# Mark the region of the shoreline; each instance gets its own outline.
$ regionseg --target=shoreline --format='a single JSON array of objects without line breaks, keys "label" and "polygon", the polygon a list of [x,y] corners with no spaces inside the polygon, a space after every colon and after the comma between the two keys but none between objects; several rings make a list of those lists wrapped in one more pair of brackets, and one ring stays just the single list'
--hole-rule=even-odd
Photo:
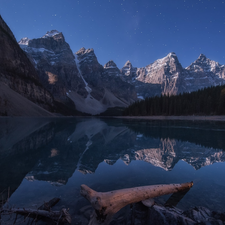
[{"label": "shoreline", "polygon": [[107,118],[126,119],[147,120],[172,120],[199,121],[218,121],[225,122],[225,115],[205,116],[95,116],[91,115],[93,116],[54,116],[50,117],[34,116],[0,116],[0,119],[44,119],[63,119],[82,118]]},{"label": "shoreline", "polygon": [[221,115],[223,116],[117,116],[113,118],[128,119],[135,119],[152,120],[183,120],[200,121],[225,121],[225,115]]}]

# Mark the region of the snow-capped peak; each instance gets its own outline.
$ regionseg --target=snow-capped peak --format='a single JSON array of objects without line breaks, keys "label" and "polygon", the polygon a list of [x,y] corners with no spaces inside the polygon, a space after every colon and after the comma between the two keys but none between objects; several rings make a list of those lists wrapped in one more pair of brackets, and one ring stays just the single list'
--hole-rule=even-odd
[{"label": "snow-capped peak", "polygon": [[56,30],[51,30],[53,31],[49,31],[41,38],[46,38],[56,36],[54,35],[60,34],[60,32]]},{"label": "snow-capped peak", "polygon": [[89,49],[91,48],[86,49],[83,47],[75,53],[76,55],[81,56],[79,55],[89,54],[92,53],[90,54],[94,54],[94,52],[93,48]]},{"label": "snow-capped peak", "polygon": [[78,50],[75,54],[77,55],[81,55],[85,53],[86,50],[83,46],[82,48]]},{"label": "snow-capped peak", "polygon": [[197,60],[200,61],[205,61],[207,59],[205,55],[204,54],[200,54],[200,55]]},{"label": "snow-capped peak", "polygon": [[21,39],[18,43],[20,45],[28,45],[28,43],[30,39],[27,37],[25,37]]},{"label": "snow-capped peak", "polygon": [[132,65],[130,61],[129,60],[125,63],[124,67],[132,67]]},{"label": "snow-capped peak", "polygon": [[111,60],[105,64],[104,67],[105,69],[112,68],[117,68],[117,65],[113,62],[115,61]]},{"label": "snow-capped peak", "polygon": [[166,61],[173,59],[177,59],[177,55],[173,52],[170,52],[167,56],[161,59],[161,60]]},{"label": "snow-capped peak", "polygon": [[172,61],[173,62],[177,62],[175,61],[179,62],[178,61],[176,54],[173,52],[170,53],[166,56],[163,58],[157,60],[153,63],[148,66],[152,67],[159,68],[159,67],[164,66],[168,63]]},{"label": "snow-capped peak", "polygon": [[191,71],[197,72],[199,71],[207,73],[208,72],[213,72],[217,73],[215,72],[221,69],[219,68],[223,68],[222,67],[219,63],[208,58],[203,54],[200,54],[200,55],[197,60],[192,63],[191,65],[186,68],[187,69]]},{"label": "snow-capped peak", "polygon": [[174,58],[172,59],[177,58],[176,54],[173,52],[172,52],[170,53],[166,56],[163,58],[159,59],[154,62],[155,63],[159,64],[167,61],[170,61],[171,58]]},{"label": "snow-capped peak", "polygon": [[172,52],[170,53],[165,57],[177,57],[175,53],[174,52]]}]

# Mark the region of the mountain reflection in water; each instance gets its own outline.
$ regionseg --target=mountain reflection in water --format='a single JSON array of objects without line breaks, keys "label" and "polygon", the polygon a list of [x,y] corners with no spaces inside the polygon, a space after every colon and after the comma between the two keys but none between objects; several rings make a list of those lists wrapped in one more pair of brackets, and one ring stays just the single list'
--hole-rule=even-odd
[{"label": "mountain reflection in water", "polygon": [[[88,204],[79,194],[79,186],[84,183],[99,191],[162,183],[178,183],[194,180],[194,186],[179,204],[180,208],[187,208],[197,204],[213,209],[220,209],[225,207],[225,179],[223,174],[225,154],[224,124],[208,122],[156,121],[133,121],[118,119],[81,118],[77,119],[18,119],[9,118],[0,120],[0,170],[5,172],[0,172],[0,191],[2,200],[6,200],[10,186],[10,202],[19,206],[30,206],[34,204],[41,204],[53,197],[59,197],[63,200],[61,204],[73,208],[75,214],[82,205]],[[167,197],[160,197],[159,201],[164,202]]]}]

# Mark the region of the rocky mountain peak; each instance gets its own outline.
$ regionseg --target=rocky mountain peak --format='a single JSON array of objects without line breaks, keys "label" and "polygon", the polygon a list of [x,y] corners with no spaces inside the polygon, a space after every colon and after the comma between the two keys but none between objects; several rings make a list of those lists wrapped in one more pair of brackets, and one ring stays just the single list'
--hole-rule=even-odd
[{"label": "rocky mountain peak", "polygon": [[54,37],[54,36],[62,34],[62,33],[56,30],[50,30],[52,31],[47,31],[47,33],[43,36],[41,37],[43,38],[47,38]]},{"label": "rocky mountain peak", "polygon": [[121,70],[121,73],[127,77],[129,76],[130,78],[126,81],[130,83],[132,82],[131,78],[136,76],[136,74],[137,68],[134,68],[129,60],[125,63],[125,64]]},{"label": "rocky mountain peak", "polygon": [[[138,68],[136,74],[135,82],[137,83],[137,92],[139,96],[150,97],[148,96],[160,95],[161,93],[166,94],[177,94],[178,91],[177,84],[179,82],[179,78],[183,71],[183,69],[175,53],[173,51],[163,58],[159,59],[154,62],[143,68]],[[138,84],[139,83],[143,83],[148,84],[150,85],[145,85],[145,89],[143,86]],[[149,89],[151,89],[153,93],[149,94],[150,93]]]},{"label": "rocky mountain peak", "polygon": [[34,51],[42,52],[48,50],[50,54],[50,51],[58,54],[58,53],[63,51],[66,49],[71,51],[69,46],[68,43],[66,43],[65,39],[62,33],[56,30],[51,30],[53,31],[48,31],[45,35],[40,38],[32,39],[26,38],[28,37],[23,38],[18,42],[23,49],[24,50],[26,51],[26,47],[27,47],[33,48],[33,52]]},{"label": "rocky mountain peak", "polygon": [[75,54],[78,55],[83,55],[85,52],[86,50],[83,46],[82,48],[78,50]]},{"label": "rocky mountain peak", "polygon": [[177,57],[176,53],[172,52],[171,52],[165,57]]},{"label": "rocky mountain peak", "polygon": [[[84,97],[87,95],[87,91],[85,89],[85,83],[79,75],[74,55],[68,43],[66,42],[62,33],[56,30],[51,30],[53,31],[48,31],[45,35],[40,38],[32,39],[28,41],[25,38],[18,44],[22,43],[20,46],[28,55],[35,66],[38,72],[41,81],[45,88],[53,95],[54,99],[62,104],[69,104],[69,93],[73,91]],[[25,42],[28,45],[24,45]]]},{"label": "rocky mountain peak", "polygon": [[204,54],[200,54],[200,56],[196,59],[198,60],[196,60],[189,66],[194,65],[204,65],[211,64],[213,61],[207,58]]},{"label": "rocky mountain peak", "polygon": [[162,69],[163,70],[167,69],[166,68],[170,70],[172,69],[173,70],[177,70],[177,69],[181,70],[182,67],[175,53],[173,52],[170,53],[165,57],[157,60],[151,64],[146,67],[147,69],[148,67],[151,71],[153,69],[155,72],[156,70],[158,71]]},{"label": "rocky mountain peak", "polygon": [[161,71],[166,71],[170,73],[168,74],[173,74],[179,71],[180,73],[182,69],[181,63],[180,65],[178,58],[174,52],[171,52],[165,57],[157,60],[153,63],[147,66],[146,68],[148,72],[153,72],[154,70],[154,73]]},{"label": "rocky mountain peak", "polygon": [[81,64],[83,60],[84,61],[86,62],[88,60],[89,63],[93,61],[96,62],[97,62],[97,58],[95,54],[93,49],[91,48],[92,49],[88,49],[90,48],[86,49],[83,47],[75,53],[75,56],[76,54]]},{"label": "rocky mountain peak", "polygon": [[20,45],[28,45],[28,43],[30,39],[27,37],[25,37],[21,39],[18,43]]},{"label": "rocky mountain peak", "polygon": [[190,66],[185,69],[189,70],[191,72],[202,72],[207,73],[211,72],[218,73],[221,69],[222,66],[219,63],[212,60],[208,58],[203,54],[200,54],[200,55],[197,60],[193,62]]},{"label": "rocky mountain peak", "polygon": [[63,44],[65,43],[65,39],[62,33],[63,32],[60,32],[56,30],[51,30],[53,31],[48,31],[45,35],[40,38],[43,39],[48,39],[46,40],[51,41],[53,39],[58,42],[58,43]]},{"label": "rocky mountain peak", "polygon": [[125,63],[124,67],[127,67],[132,68],[132,65],[130,61],[129,60]]},{"label": "rocky mountain peak", "polygon": [[107,62],[104,66],[105,69],[113,68],[117,68],[118,69],[116,64],[115,64],[113,60],[111,60]]},{"label": "rocky mountain peak", "polygon": [[200,54],[200,55],[197,60],[200,61],[204,61],[208,58],[203,54]]},{"label": "rocky mountain peak", "polygon": [[104,66],[105,71],[107,72],[109,76],[120,76],[120,71],[117,66],[114,62],[115,61],[111,60],[107,62]]},{"label": "rocky mountain peak", "polygon": [[203,54],[200,54],[200,55],[197,60],[194,61],[191,65],[186,68],[185,69],[186,73],[185,74],[184,84],[183,87],[186,86],[186,88],[185,92],[190,91],[188,92],[194,91],[207,87],[219,85],[224,84],[225,70],[224,66],[221,66],[219,63],[208,58]]},{"label": "rocky mountain peak", "polygon": [[97,60],[97,58],[95,54],[93,49],[92,48],[90,49],[91,48],[86,49],[83,47],[75,53],[75,57],[77,57],[81,66],[83,64],[85,63],[88,63],[89,65],[89,70],[92,66],[90,65],[95,65],[95,67],[98,66],[96,67],[100,66],[97,64],[99,64]]},{"label": "rocky mountain peak", "polygon": [[86,54],[94,54],[94,49],[93,48],[89,49],[91,48],[86,49],[83,47],[75,53],[76,55],[80,56]]},{"label": "rocky mountain peak", "polygon": [[170,62],[174,63],[179,64],[179,61],[177,55],[173,52],[170,53],[165,57],[159,60],[166,62],[169,62],[172,63]]}]

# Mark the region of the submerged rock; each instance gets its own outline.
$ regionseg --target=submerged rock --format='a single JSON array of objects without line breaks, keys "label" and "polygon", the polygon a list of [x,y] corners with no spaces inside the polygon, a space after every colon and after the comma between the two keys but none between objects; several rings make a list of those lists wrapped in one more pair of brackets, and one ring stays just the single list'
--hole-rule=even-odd
[{"label": "submerged rock", "polygon": [[[148,207],[144,206],[141,202],[135,204],[126,206],[117,213],[115,215],[113,219],[110,223],[110,225],[140,225],[144,224],[149,225],[205,225],[219,225],[225,224],[225,213],[212,211],[204,207],[199,206],[185,211],[180,209],[176,207],[167,207],[157,204],[153,205],[152,207]],[[85,210],[80,210],[79,221],[81,225],[87,224],[87,213]],[[88,213],[90,216],[90,204],[87,208]],[[87,207],[82,207],[85,209]]]}]

